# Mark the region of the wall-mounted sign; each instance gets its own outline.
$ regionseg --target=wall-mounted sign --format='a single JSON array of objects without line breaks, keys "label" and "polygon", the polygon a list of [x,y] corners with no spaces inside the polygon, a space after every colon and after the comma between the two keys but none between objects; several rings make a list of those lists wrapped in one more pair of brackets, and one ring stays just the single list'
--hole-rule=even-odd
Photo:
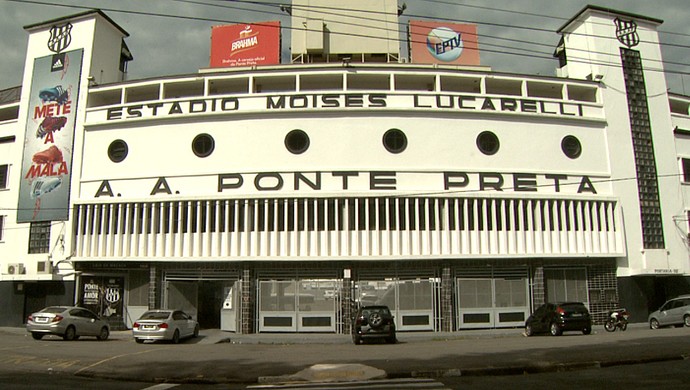
[{"label": "wall-mounted sign", "polygon": [[470,24],[461,24],[419,21],[409,21],[410,60],[414,63],[466,65],[476,66],[480,65],[477,31],[476,25]]},{"label": "wall-mounted sign", "polygon": [[19,201],[17,215],[17,222],[68,220],[70,183],[77,102],[82,65],[83,48],[35,59],[31,84],[28,116],[25,131],[25,138],[21,174]]},{"label": "wall-mounted sign", "polygon": [[308,110],[345,110],[368,109],[377,110],[398,109],[428,111],[435,110],[457,112],[472,112],[537,115],[565,117],[597,117],[595,111],[581,103],[558,101],[551,99],[513,98],[498,96],[480,95],[436,94],[332,93],[334,94],[301,94],[258,96],[233,96],[131,104],[90,111],[87,117],[87,124],[111,121],[134,120],[179,117],[191,115],[211,115]]},{"label": "wall-mounted sign", "polygon": [[618,40],[629,48],[633,47],[639,44],[640,39],[637,30],[637,25],[634,20],[630,20],[626,21],[617,18],[613,21],[616,27],[616,36]]},{"label": "wall-mounted sign", "polygon": [[280,22],[273,21],[254,24],[230,25],[212,27],[211,42],[211,55],[210,67],[229,67],[280,64]]}]

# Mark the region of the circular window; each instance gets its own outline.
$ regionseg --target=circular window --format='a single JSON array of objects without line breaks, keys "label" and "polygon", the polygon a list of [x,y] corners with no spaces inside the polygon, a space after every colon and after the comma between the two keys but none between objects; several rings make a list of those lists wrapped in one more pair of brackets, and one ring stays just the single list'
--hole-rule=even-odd
[{"label": "circular window", "polygon": [[127,157],[128,153],[128,146],[126,142],[120,139],[113,141],[110,145],[108,149],[108,155],[111,161],[118,163],[123,161]]},{"label": "circular window", "polygon": [[297,129],[291,131],[286,135],[285,140],[285,146],[291,153],[296,154],[300,154],[304,152],[308,149],[310,142],[308,135],[302,130]]},{"label": "circular window", "polygon": [[477,140],[477,146],[481,152],[487,155],[491,155],[495,154],[499,150],[500,144],[497,136],[493,132],[489,131],[484,131],[478,135]]},{"label": "circular window", "polygon": [[564,154],[568,157],[572,159],[578,158],[581,155],[582,149],[580,141],[575,136],[569,135],[564,137],[561,143],[561,147]]},{"label": "circular window", "polygon": [[407,139],[405,133],[398,129],[390,129],[384,133],[383,138],[383,144],[386,149],[391,153],[400,153],[406,149],[407,143]]},{"label": "circular window", "polygon": [[202,158],[209,156],[213,152],[215,145],[214,138],[207,134],[198,134],[194,139],[192,143],[192,149],[195,155]]}]

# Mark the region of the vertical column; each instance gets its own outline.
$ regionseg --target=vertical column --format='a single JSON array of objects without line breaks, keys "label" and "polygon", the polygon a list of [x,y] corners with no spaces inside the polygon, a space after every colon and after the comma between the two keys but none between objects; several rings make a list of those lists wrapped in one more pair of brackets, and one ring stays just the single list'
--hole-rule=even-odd
[{"label": "vertical column", "polygon": [[343,275],[343,279],[341,288],[340,292],[342,319],[343,326],[342,329],[342,334],[350,334],[352,327],[352,301],[352,288],[351,269],[344,269]]},{"label": "vertical column", "polygon": [[538,264],[534,266],[533,277],[532,304],[536,307],[546,302],[544,272],[543,265]]},{"label": "vertical column", "polygon": [[254,329],[253,322],[254,317],[253,308],[254,308],[253,289],[254,282],[252,278],[252,274],[251,269],[247,268],[242,269],[241,292],[241,300],[240,304],[241,310],[240,317],[241,325],[241,334],[248,334],[253,333]]},{"label": "vertical column", "polygon": [[441,300],[440,305],[441,311],[440,315],[441,319],[441,332],[451,332],[453,329],[453,309],[452,305],[453,287],[452,273],[450,266],[444,265],[442,269],[441,284],[441,295],[440,293]]},{"label": "vertical column", "polygon": [[149,284],[148,305],[149,309],[154,309],[158,307],[157,302],[158,302],[157,295],[157,287],[159,282],[158,280],[156,267],[154,265],[150,265],[149,268],[149,279],[150,277]]}]

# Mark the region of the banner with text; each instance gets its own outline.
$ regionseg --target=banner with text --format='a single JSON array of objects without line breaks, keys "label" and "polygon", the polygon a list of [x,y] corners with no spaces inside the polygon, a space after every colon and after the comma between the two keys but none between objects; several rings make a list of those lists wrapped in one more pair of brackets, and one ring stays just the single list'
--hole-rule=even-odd
[{"label": "banner with text", "polygon": [[78,49],[35,59],[31,87],[27,123],[26,123],[17,218],[17,223],[44,221],[67,220],[68,216],[74,133],[82,65],[83,49]]}]

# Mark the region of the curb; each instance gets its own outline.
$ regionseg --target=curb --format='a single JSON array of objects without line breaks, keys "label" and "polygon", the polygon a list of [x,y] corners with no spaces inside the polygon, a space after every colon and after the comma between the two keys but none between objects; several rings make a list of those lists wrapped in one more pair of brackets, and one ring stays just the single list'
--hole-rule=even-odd
[{"label": "curb", "polygon": [[435,378],[469,376],[502,376],[561,372],[604,368],[621,366],[686,360],[690,359],[690,355],[683,354],[648,358],[601,361],[562,363],[552,363],[544,362],[531,365],[521,366],[491,367],[484,367],[461,369],[454,368],[424,371],[413,371],[409,374],[400,373],[396,375],[391,373],[388,377],[405,377],[410,376],[413,378]]}]

